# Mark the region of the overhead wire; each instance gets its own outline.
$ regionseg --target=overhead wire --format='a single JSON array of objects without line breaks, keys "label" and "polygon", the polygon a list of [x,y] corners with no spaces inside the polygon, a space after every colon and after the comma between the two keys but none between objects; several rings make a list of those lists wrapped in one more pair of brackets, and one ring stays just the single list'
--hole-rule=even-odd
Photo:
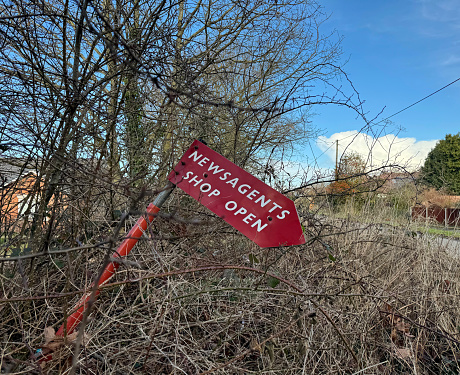
[{"label": "overhead wire", "polygon": [[375,124],[378,124],[391,118],[401,113],[425,100],[443,90],[459,81],[460,81],[460,77],[439,89],[419,100],[406,107],[395,113],[390,116],[389,116],[382,120]]},{"label": "overhead wire", "polygon": [[[453,81],[426,96],[419,100],[407,106],[402,109],[383,119],[376,123],[372,123],[372,122],[369,124],[377,125],[383,122],[388,120],[393,117],[405,111],[414,106],[427,99],[443,90],[459,81],[460,81],[460,77]],[[351,134],[349,135],[344,137],[338,140],[341,141],[354,136],[357,134]],[[335,143],[335,139],[332,143],[333,144]]]},{"label": "overhead wire", "polygon": [[[405,111],[418,104],[431,97],[452,85],[459,81],[460,81],[460,77],[459,77],[446,85],[415,102],[409,105],[387,117],[383,119],[376,123],[369,122],[371,123],[369,124],[377,125],[383,122],[388,120],[393,117]],[[326,153],[335,143],[337,140],[333,140],[335,141],[331,141],[331,144],[318,156],[320,157]],[[353,133],[355,134],[350,134],[338,140],[339,141],[339,142],[351,137],[356,137],[357,134]],[[329,143],[323,140],[319,140],[321,141],[327,145]]]}]

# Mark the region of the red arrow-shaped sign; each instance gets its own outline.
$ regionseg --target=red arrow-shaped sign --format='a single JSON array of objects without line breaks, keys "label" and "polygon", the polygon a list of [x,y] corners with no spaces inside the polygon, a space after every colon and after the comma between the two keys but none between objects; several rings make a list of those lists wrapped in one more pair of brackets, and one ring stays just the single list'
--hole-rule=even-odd
[{"label": "red arrow-shaped sign", "polygon": [[299,245],[305,243],[305,239],[294,203],[289,199],[202,143],[196,140],[186,152],[169,176],[169,180],[257,244],[262,247],[271,247]]}]

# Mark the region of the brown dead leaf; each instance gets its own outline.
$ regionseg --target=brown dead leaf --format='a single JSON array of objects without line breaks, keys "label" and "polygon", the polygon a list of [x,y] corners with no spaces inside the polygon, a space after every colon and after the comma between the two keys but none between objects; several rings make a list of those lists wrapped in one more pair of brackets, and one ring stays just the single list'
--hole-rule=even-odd
[{"label": "brown dead leaf", "polygon": [[409,337],[414,337],[410,332],[411,325],[400,316],[396,316],[396,312],[392,306],[386,303],[385,302],[381,308],[380,313],[383,319],[382,322],[385,327],[391,328],[391,338],[393,342],[396,342],[397,337],[399,332],[403,334],[404,336]]},{"label": "brown dead leaf", "polygon": [[401,318],[398,317],[396,320],[395,325],[396,329],[401,332],[402,332],[407,335],[410,336],[409,334],[410,324],[406,322]]},{"label": "brown dead leaf", "polygon": [[[72,334],[68,335],[67,334],[66,340],[66,344],[74,344],[77,338],[78,334],[78,332],[73,332]],[[85,335],[84,334],[83,341],[85,341],[85,336]]]},{"label": "brown dead leaf", "polygon": [[42,344],[42,349],[46,350],[47,348],[48,352],[53,352],[60,348],[60,347],[64,345],[64,338],[56,336],[54,338],[47,343],[43,345]]},{"label": "brown dead leaf", "polygon": [[251,338],[250,343],[250,347],[252,350],[257,351],[260,353],[264,352],[263,351],[263,348],[261,346],[255,338]]},{"label": "brown dead leaf", "polygon": [[402,348],[394,347],[395,351],[395,355],[399,358],[404,360],[412,357],[412,353],[410,348]]},{"label": "brown dead leaf", "polygon": [[392,342],[395,343],[397,343],[398,338],[398,334],[397,330],[393,328],[391,331],[390,337]]},{"label": "brown dead leaf", "polygon": [[53,327],[46,327],[44,330],[45,345],[52,341],[55,336],[55,331]]},{"label": "brown dead leaf", "polygon": [[[66,336],[65,338],[61,336],[56,336],[55,331],[53,327],[46,327],[44,330],[44,344],[40,347],[47,353],[54,352],[64,345],[69,345],[74,344],[78,336],[78,332],[74,332],[71,334]],[[88,343],[89,338],[85,333],[83,336],[82,342],[83,346],[87,341]]]}]

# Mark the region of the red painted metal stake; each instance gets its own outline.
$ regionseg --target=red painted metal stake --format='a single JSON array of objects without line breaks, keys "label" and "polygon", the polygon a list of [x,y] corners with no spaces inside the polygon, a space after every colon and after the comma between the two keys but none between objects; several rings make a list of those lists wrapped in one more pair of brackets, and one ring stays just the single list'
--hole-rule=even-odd
[{"label": "red painted metal stake", "polygon": [[[157,197],[154,202],[149,205],[146,210],[146,217],[141,217],[127,235],[126,239],[121,243],[117,250],[113,253],[112,258],[118,258],[127,256],[137,242],[141,238],[142,234],[147,228],[148,224],[152,222],[161,207],[175,187],[173,184],[168,184],[164,189]],[[88,303],[90,299],[95,283],[93,283],[89,292],[82,297],[72,310],[74,311],[67,319],[66,323],[61,325],[55,336],[62,336],[71,334],[83,318],[84,313],[88,307]],[[110,262],[105,268],[97,283],[98,288],[107,282],[113,275],[121,263],[115,262]],[[100,294],[99,289],[97,289],[95,293],[95,297]]]}]

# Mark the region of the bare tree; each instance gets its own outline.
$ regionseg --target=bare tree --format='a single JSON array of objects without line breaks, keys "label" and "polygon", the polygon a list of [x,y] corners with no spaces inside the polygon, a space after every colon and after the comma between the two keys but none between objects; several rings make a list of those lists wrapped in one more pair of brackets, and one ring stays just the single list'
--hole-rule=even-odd
[{"label": "bare tree", "polygon": [[[167,212],[147,230],[127,259],[109,258],[123,231],[129,212],[116,221],[121,210],[136,210],[145,195],[152,195],[193,138],[203,137],[214,149],[258,175],[279,173],[273,161],[314,133],[310,116],[316,105],[344,105],[360,113],[359,98],[340,68],[340,38],[322,34],[321,25],[326,18],[320,6],[313,0],[179,0],[175,2],[134,0],[0,0],[0,202],[2,209],[0,217],[0,331],[2,339],[0,365],[4,373],[222,373],[347,373],[380,372],[455,373],[458,369],[459,284],[458,260],[411,228],[367,222],[378,214],[386,221],[386,205],[365,213],[365,220],[357,222],[314,213],[321,201],[305,199],[302,215],[307,243],[298,247],[260,249],[178,193],[173,200],[184,210]],[[85,315],[77,336],[55,337],[51,326],[61,325],[77,300],[88,293],[88,286],[111,261],[121,264],[115,276],[103,288],[92,321]],[[341,170],[344,179],[360,181],[365,167],[359,162]],[[55,353],[44,369],[36,362],[39,347]],[[309,194],[307,184],[287,189],[293,195]]]},{"label": "bare tree", "polygon": [[62,223],[69,217],[80,226],[98,211],[105,218],[114,221],[127,196],[129,206],[134,208],[146,183],[158,185],[193,138],[203,137],[213,147],[240,165],[253,168],[261,164],[261,160],[301,141],[312,132],[305,120],[314,105],[332,103],[360,109],[331,82],[343,74],[339,65],[340,41],[332,35],[321,35],[320,26],[325,17],[319,5],[312,1],[246,1],[230,2],[221,0],[168,2],[136,1],[105,1],[98,4],[87,1],[66,2],[6,1],[1,5],[0,32],[3,47],[0,53],[2,90],[10,100],[3,99],[1,108],[2,144],[13,142],[15,147],[6,152],[11,156],[26,156],[40,162],[35,195],[41,197],[29,231],[30,243],[37,251],[47,247],[58,222]]}]

